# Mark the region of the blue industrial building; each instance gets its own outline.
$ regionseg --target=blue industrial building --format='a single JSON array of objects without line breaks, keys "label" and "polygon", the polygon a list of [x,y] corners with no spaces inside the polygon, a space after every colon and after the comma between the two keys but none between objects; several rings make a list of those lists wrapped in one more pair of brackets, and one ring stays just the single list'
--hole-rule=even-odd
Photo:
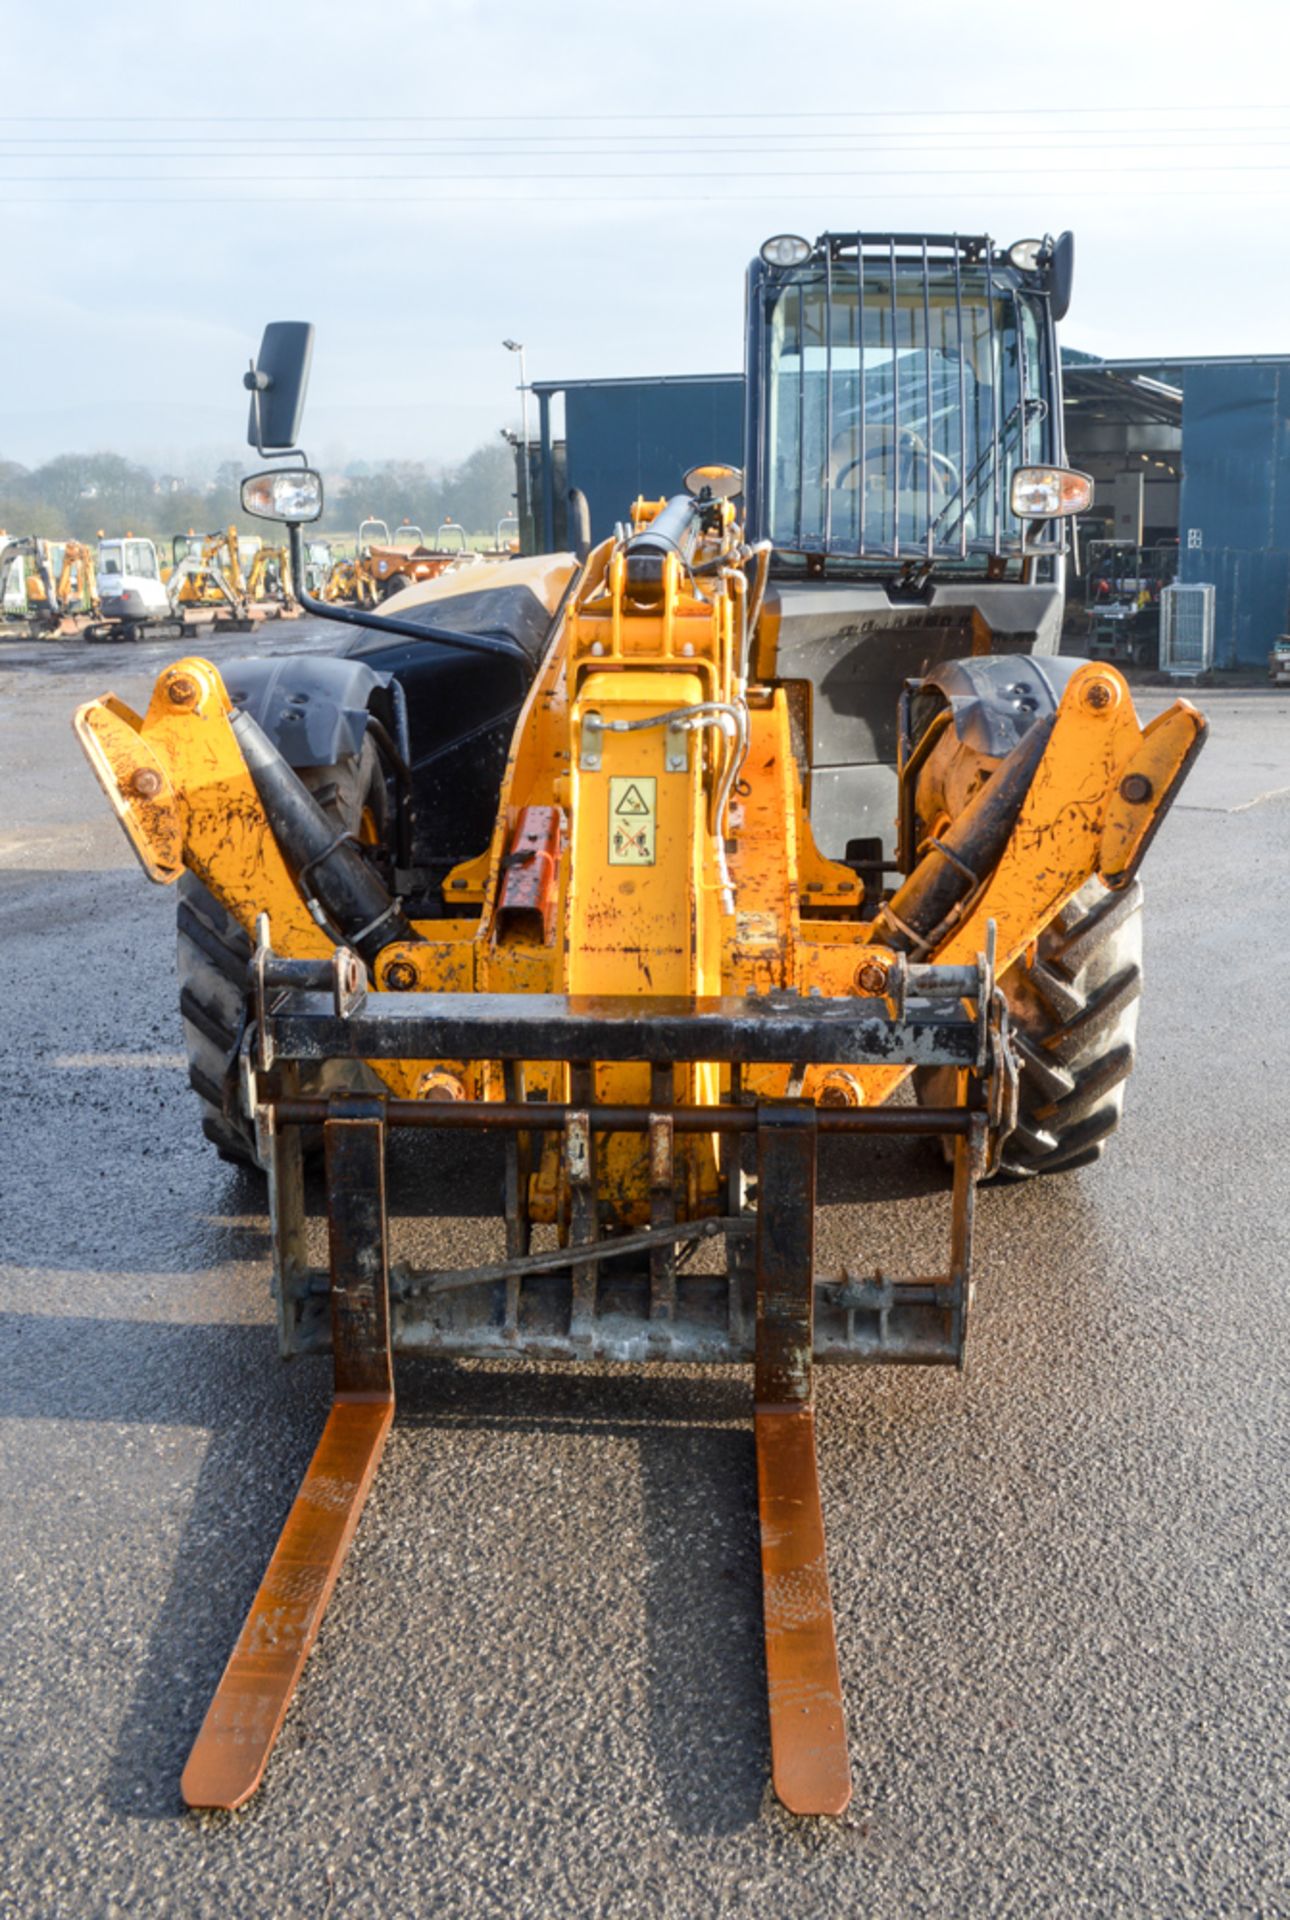
[{"label": "blue industrial building", "polygon": [[[539,465],[535,492],[542,509],[538,545],[548,549],[555,545],[561,476],[585,495],[590,509],[593,539],[608,536],[639,495],[654,499],[680,490],[683,473],[703,460],[742,465],[744,380],[742,374],[532,383],[539,405]],[[552,433],[551,405],[556,394],[564,395],[563,470]]]},{"label": "blue industrial building", "polygon": [[[1105,360],[1074,352],[1066,358],[1070,460],[1092,472],[1098,484],[1097,521],[1083,532],[1133,541],[1178,542],[1180,580],[1213,583],[1216,590],[1215,664],[1221,667],[1263,666],[1275,637],[1290,629],[1290,356]],[[564,537],[565,486],[580,488],[589,503],[593,538],[607,536],[637,496],[655,497],[679,490],[684,471],[703,460],[743,464],[743,377],[720,375],[534,382],[539,408],[539,445],[533,449],[535,544],[549,549]],[[553,431],[553,402],[563,396],[563,434]]]}]

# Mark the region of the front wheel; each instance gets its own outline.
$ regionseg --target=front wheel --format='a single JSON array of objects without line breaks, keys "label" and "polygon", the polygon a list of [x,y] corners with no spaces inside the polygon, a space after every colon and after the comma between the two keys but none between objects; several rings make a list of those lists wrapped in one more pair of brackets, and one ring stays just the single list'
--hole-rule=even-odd
[{"label": "front wheel", "polygon": [[[1020,1060],[1018,1125],[1003,1143],[999,1174],[1016,1178],[1070,1171],[1099,1159],[1121,1119],[1127,1082],[1135,1061],[1135,1035],[1142,984],[1142,889],[1136,881],[1120,893],[1091,878],[1039,939],[1032,957],[1019,960],[1000,979]],[[954,1104],[955,1090],[953,1070],[925,1069],[915,1074],[915,1093],[922,1105]]]},{"label": "front wheel", "polygon": [[[190,1083],[200,1105],[202,1130],[225,1161],[257,1166],[253,1118],[245,1109],[238,1063],[244,1025],[251,942],[240,924],[196,876],[186,872],[178,882],[177,943],[179,997]],[[364,739],[360,753],[329,767],[296,769],[301,779],[336,823],[363,841],[380,844],[387,828],[387,799],[384,778],[371,737]],[[322,1092],[369,1085],[370,1069],[329,1062],[301,1073],[301,1091]]]}]

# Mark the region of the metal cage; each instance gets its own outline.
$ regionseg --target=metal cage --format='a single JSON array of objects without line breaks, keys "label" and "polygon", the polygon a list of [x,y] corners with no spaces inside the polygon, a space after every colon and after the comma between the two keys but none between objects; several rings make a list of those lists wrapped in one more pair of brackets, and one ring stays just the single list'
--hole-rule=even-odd
[{"label": "metal cage", "polygon": [[1215,586],[1207,583],[1176,583],[1165,588],[1161,594],[1160,665],[1163,671],[1174,676],[1193,678],[1210,670],[1213,664],[1215,625]]}]

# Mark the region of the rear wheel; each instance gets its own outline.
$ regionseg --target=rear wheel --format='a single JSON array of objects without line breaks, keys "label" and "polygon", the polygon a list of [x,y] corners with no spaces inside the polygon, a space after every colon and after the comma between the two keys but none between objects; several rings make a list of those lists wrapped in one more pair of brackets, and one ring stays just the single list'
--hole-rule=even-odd
[{"label": "rear wheel", "polygon": [[[237,1062],[245,1023],[247,966],[252,945],[239,923],[193,874],[185,874],[178,883],[177,948],[180,1005],[191,1085],[199,1100],[202,1130],[225,1161],[257,1165],[252,1117],[245,1111]],[[368,843],[382,843],[387,825],[386,785],[372,741],[367,738],[359,754],[330,767],[297,769],[299,777],[338,824]],[[337,1062],[301,1073],[302,1091],[317,1092],[367,1084],[370,1070]]]},{"label": "rear wheel", "polygon": [[[1142,889],[1137,882],[1117,894],[1092,878],[1039,939],[1032,961],[1020,960],[1001,979],[1020,1062],[1019,1108],[1016,1128],[1003,1144],[999,1173],[1016,1178],[1073,1170],[1100,1158],[1121,1117],[1127,1081],[1135,1060],[1135,1035],[1142,982]],[[931,1068],[915,1075],[916,1095],[924,1105],[952,1104],[955,1096],[953,1073]]]}]

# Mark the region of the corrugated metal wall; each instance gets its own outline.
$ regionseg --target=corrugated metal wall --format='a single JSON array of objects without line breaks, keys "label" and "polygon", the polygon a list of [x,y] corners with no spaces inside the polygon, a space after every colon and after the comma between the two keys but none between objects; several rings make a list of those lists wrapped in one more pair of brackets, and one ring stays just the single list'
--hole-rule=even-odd
[{"label": "corrugated metal wall", "polygon": [[680,491],[684,472],[700,462],[742,463],[743,423],[743,379],[738,375],[676,380],[659,379],[565,388],[565,438],[569,486],[580,487],[589,501],[593,539],[610,535],[616,522],[627,519],[632,502],[639,494],[653,499]]},{"label": "corrugated metal wall", "polygon": [[1185,369],[1183,380],[1183,473],[1180,508],[1180,579],[1190,582],[1212,582],[1216,588],[1215,664],[1222,667],[1263,665],[1274,638],[1287,630],[1290,601],[1290,368],[1252,365]]}]

